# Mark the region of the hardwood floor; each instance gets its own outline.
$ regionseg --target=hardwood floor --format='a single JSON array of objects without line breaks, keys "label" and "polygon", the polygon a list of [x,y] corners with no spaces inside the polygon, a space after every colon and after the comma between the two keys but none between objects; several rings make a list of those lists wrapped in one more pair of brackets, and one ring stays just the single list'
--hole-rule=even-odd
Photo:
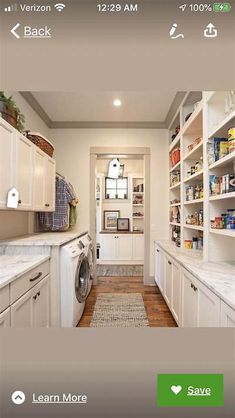
[{"label": "hardwood floor", "polygon": [[100,293],[141,293],[143,298],[148,319],[150,327],[177,327],[177,325],[157,286],[143,286],[143,277],[99,277],[97,286],[92,286],[91,291],[86,301],[86,304],[83,316],[78,325],[80,327],[89,327],[90,325],[97,296]]}]

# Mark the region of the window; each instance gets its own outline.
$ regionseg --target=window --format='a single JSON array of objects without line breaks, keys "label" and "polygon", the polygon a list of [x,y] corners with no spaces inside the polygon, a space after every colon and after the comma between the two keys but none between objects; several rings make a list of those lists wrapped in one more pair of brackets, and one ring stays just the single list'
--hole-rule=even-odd
[{"label": "window", "polygon": [[111,179],[113,178],[106,177],[105,180],[105,199],[128,199],[128,178],[126,177],[115,179]]}]

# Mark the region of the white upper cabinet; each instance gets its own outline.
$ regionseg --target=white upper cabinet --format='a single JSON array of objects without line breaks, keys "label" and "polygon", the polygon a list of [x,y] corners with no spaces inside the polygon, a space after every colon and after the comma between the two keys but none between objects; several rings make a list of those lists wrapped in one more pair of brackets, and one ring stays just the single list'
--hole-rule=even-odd
[{"label": "white upper cabinet", "polygon": [[34,211],[51,211],[55,210],[55,165],[55,161],[48,156],[37,147],[35,147],[34,152],[34,194]]},{"label": "white upper cabinet", "polygon": [[33,210],[33,153],[34,147],[33,143],[24,136],[20,134],[16,134],[15,149],[15,173],[14,184],[19,193],[19,204],[18,209],[25,210]]},{"label": "white upper cabinet", "polygon": [[45,154],[37,147],[35,147],[34,152],[34,186],[33,190],[34,198],[34,209],[37,211],[43,211],[45,208],[45,185],[44,187],[45,179]]},{"label": "white upper cabinet", "polygon": [[55,161],[51,158],[48,156],[46,156],[45,159],[45,209],[43,209],[47,211],[51,211],[55,210],[55,178],[56,172]]},{"label": "white upper cabinet", "polygon": [[19,192],[18,207],[14,210],[35,211],[55,211],[55,161],[42,151],[29,140],[0,117],[0,209],[7,209],[7,200],[8,192],[14,187]]},{"label": "white upper cabinet", "polygon": [[0,209],[6,209],[7,197],[8,192],[13,186],[13,163],[14,141],[14,128],[6,122],[0,117]]}]

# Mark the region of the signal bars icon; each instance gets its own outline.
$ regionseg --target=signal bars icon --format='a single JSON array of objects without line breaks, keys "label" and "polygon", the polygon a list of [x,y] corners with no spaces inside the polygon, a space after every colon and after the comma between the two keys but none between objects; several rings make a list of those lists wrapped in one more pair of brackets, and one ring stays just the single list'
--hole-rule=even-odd
[{"label": "signal bars icon", "polygon": [[7,12],[16,12],[17,10],[17,4],[13,4],[9,6],[4,8],[4,11]]}]

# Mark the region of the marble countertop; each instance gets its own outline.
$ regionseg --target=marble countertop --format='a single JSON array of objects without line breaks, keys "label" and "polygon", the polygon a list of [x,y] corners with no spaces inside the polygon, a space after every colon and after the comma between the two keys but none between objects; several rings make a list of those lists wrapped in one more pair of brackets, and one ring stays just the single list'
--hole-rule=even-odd
[{"label": "marble countertop", "polygon": [[87,232],[86,230],[79,230],[72,232],[49,232],[33,234],[20,237],[8,240],[0,241],[0,246],[60,246],[65,244],[70,241],[79,237]]},{"label": "marble countertop", "polygon": [[207,262],[203,261],[202,253],[198,251],[189,250],[178,248],[169,241],[155,241],[158,245],[199,280],[233,309],[235,310],[235,263],[221,262]]},{"label": "marble countertop", "polygon": [[2,288],[37,266],[46,261],[50,258],[49,256],[35,255],[19,255],[15,256],[9,255],[0,255],[0,288]]}]

